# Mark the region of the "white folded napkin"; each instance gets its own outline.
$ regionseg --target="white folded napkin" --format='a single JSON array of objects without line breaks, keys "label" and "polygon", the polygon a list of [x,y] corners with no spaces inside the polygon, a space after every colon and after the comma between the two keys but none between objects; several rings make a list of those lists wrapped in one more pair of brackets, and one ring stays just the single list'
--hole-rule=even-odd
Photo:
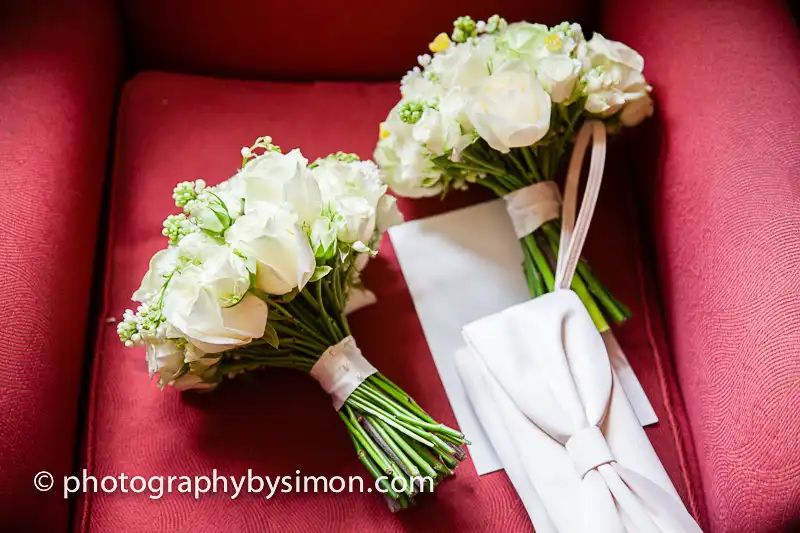
[{"label": "white folded napkin", "polygon": [[[579,132],[565,187],[561,247],[556,273],[556,291],[470,323],[462,329],[468,348],[457,352],[456,365],[473,406],[511,480],[520,495],[538,533],[557,532],[628,532],[693,533],[701,531],[684,507],[643,430],[612,369],[605,344],[579,298],[569,289],[599,191],[605,154],[605,129],[601,122],[590,122]],[[580,215],[575,224],[577,189],[583,155],[593,135],[592,165]]]}]

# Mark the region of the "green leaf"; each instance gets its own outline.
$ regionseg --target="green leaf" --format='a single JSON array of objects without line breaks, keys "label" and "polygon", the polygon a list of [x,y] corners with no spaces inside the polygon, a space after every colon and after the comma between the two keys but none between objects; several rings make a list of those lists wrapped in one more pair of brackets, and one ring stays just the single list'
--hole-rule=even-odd
[{"label": "green leaf", "polygon": [[332,271],[332,267],[325,265],[316,267],[314,272],[310,279],[309,278],[309,283],[317,281],[321,279],[325,276]]},{"label": "green leaf", "polygon": [[267,323],[263,337],[264,340],[272,347],[277,349],[279,346],[279,340],[278,335],[274,327]]}]

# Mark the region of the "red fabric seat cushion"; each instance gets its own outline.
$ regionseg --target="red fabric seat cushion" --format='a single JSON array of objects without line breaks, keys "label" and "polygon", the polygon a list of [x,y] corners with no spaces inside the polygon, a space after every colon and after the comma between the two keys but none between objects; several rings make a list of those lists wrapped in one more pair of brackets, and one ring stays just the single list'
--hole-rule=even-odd
[{"label": "red fabric seat cushion", "polygon": [[[299,147],[309,159],[342,149],[370,157],[379,124],[398,97],[398,84],[319,83],[305,84],[246,82],[144,72],[128,84],[121,102],[106,276],[105,314],[118,317],[124,312],[152,254],[166,244],[159,231],[161,222],[172,211],[170,192],[177,181],[202,177],[212,184],[231,175],[240,163],[239,147],[266,133],[284,148]],[[346,476],[365,474],[328,399],[311,378],[291,371],[268,371],[227,383],[211,394],[181,394],[171,389],[161,392],[147,377],[143,351],[126,350],[119,342],[113,324],[105,324],[98,337],[89,420],[87,466],[92,475],[211,475],[214,468],[221,475],[283,475]],[[478,477],[468,461],[454,478],[442,484],[433,496],[420,498],[417,508],[391,516],[377,493],[278,493],[268,502],[263,495],[242,494],[233,502],[227,494],[207,494],[196,501],[191,495],[172,493],[151,501],[146,494],[101,493],[88,496],[84,504],[82,532],[186,530],[199,531],[531,531],[528,519],[504,472]],[[612,173],[607,186],[624,192],[619,197],[604,193],[587,253],[618,296],[631,305],[635,318],[618,334],[662,421],[647,432],[681,495],[695,514],[694,454],[684,433],[684,412],[666,348],[650,268],[642,262],[625,174]],[[366,272],[366,283],[377,293],[379,303],[352,316],[353,332],[367,357],[444,423],[456,424],[437,374],[389,239]],[[453,195],[445,205],[434,200],[400,203],[409,219],[479,199],[481,194]]]}]

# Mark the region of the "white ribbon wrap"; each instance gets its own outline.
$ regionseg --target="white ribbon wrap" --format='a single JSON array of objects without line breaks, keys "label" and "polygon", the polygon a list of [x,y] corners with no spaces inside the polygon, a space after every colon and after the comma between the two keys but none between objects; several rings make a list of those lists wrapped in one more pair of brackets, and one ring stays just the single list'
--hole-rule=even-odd
[{"label": "white ribbon wrap", "polygon": [[522,238],[530,234],[547,222],[560,217],[561,205],[561,196],[557,184],[548,180],[530,185],[512,192],[504,196],[506,207],[517,237]]},{"label": "white ribbon wrap", "polygon": [[[519,493],[538,533],[635,533],[697,533],[701,531],[683,505],[644,432],[612,368],[606,346],[580,299],[569,287],[599,191],[605,154],[605,127],[598,121],[586,123],[578,136],[565,187],[560,255],[556,273],[556,291],[470,323],[462,331],[468,346],[456,354],[456,364],[466,390],[510,479]],[[575,224],[578,182],[583,157],[592,135],[594,139],[591,168],[579,218]]]},{"label": "white ribbon wrap", "polygon": [[377,372],[377,369],[364,358],[353,337],[348,336],[337,344],[329,347],[312,367],[310,374],[332,398],[334,407],[337,411],[341,409],[347,399],[358,386],[369,376]]}]

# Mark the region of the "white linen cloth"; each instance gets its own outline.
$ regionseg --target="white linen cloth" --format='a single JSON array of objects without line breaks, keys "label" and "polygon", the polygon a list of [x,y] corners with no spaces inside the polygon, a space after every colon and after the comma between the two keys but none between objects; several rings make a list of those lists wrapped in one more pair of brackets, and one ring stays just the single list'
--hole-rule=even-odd
[{"label": "white linen cloth", "polygon": [[[462,330],[468,347],[456,353],[456,365],[471,402],[497,453],[539,533],[611,532],[695,533],[701,531],[680,500],[613,372],[604,342],[578,296],[568,289],[578,260],[599,191],[605,155],[605,126],[597,120],[585,124],[577,137],[564,192],[561,245],[556,272],[556,291],[470,323]],[[590,138],[594,138],[589,178],[578,223],[574,223],[580,169]]]}]

